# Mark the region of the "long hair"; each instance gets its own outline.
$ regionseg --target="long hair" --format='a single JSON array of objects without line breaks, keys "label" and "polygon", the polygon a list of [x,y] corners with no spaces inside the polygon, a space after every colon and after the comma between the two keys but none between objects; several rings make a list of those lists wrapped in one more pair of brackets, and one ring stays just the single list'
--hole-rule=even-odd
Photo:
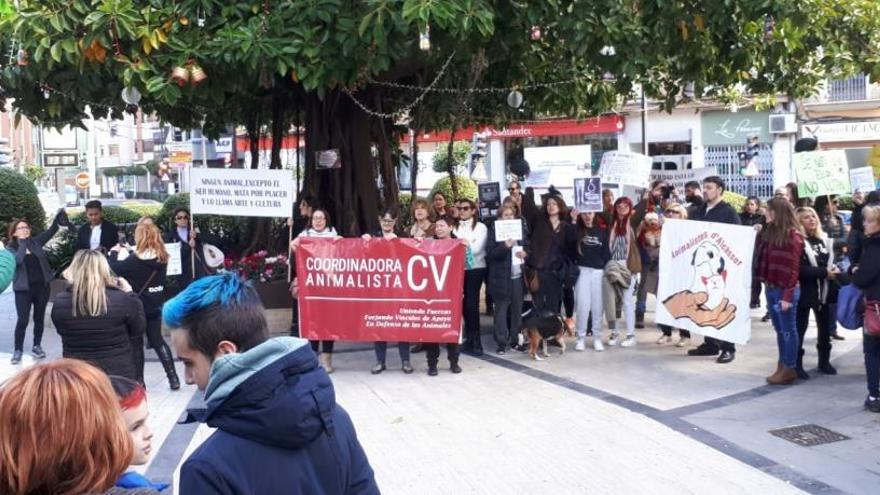
[{"label": "long hair", "polygon": [[17,246],[18,242],[18,239],[15,234],[18,224],[24,223],[30,226],[29,222],[24,218],[13,218],[9,224],[7,236],[8,241],[10,246]]},{"label": "long hair", "polygon": [[99,251],[80,250],[74,256],[72,263],[63,273],[64,278],[72,284],[72,304],[73,316],[89,316],[94,317],[103,315],[107,313],[107,302],[106,287],[116,285],[116,279],[113,275],[105,257]]},{"label": "long hair", "polygon": [[679,214],[681,219],[688,219],[688,214],[687,209],[679,203],[670,203],[664,210],[668,212],[670,211],[674,211]]},{"label": "long hair", "polygon": [[142,254],[150,252],[155,254],[159,262],[164,264],[168,262],[169,255],[165,247],[160,231],[150,217],[142,217],[138,222],[135,232],[135,241],[136,245],[135,250],[138,254]]},{"label": "long hair", "polygon": [[564,221],[566,214],[567,216],[568,208],[564,200],[561,196],[551,195],[546,197],[543,201],[542,209],[545,215],[549,218],[548,205],[550,201],[555,201],[559,210],[558,215],[560,220]]},{"label": "long hair", "polygon": [[827,239],[827,234],[823,231],[821,220],[817,213],[815,209],[811,207],[798,207],[796,210],[796,216],[804,231],[805,235],[811,235],[806,232],[806,228],[803,224],[800,219],[801,215],[811,215],[815,216],[817,221],[817,225],[816,230],[813,236],[822,239]]},{"label": "long hair", "polygon": [[577,248],[579,254],[581,253],[582,243],[584,238],[595,225],[595,219],[599,216],[594,213],[594,219],[589,225],[586,221],[586,212],[582,212],[577,215],[576,222],[576,226]]},{"label": "long hair", "polygon": [[20,372],[9,380],[0,390],[0,468],[0,493],[14,495],[37,494],[72,495],[104,492],[112,487],[132,459],[133,447],[117,400],[108,378],[101,370],[83,361],[62,359],[36,365]]},{"label": "long hair", "polygon": [[431,221],[433,213],[433,208],[426,199],[418,198],[420,199],[415,199],[412,203],[410,215],[411,217],[411,222],[416,223],[415,210],[421,208],[425,210],[427,214],[426,220]]},{"label": "long hair", "polygon": [[783,246],[789,242],[790,231],[793,229],[803,234],[803,229],[795,214],[795,209],[785,198],[772,198],[767,204],[767,210],[771,212],[773,216],[773,221],[766,224],[762,231],[762,237],[764,241],[778,247]]},{"label": "long hair", "polygon": [[[628,227],[630,226],[630,219],[633,213],[633,203],[628,197],[622,196],[615,201],[613,206],[612,223],[612,228],[615,235],[619,236],[626,235]],[[618,214],[617,209],[618,205],[623,203],[629,206],[629,212],[626,216],[622,217]]]}]

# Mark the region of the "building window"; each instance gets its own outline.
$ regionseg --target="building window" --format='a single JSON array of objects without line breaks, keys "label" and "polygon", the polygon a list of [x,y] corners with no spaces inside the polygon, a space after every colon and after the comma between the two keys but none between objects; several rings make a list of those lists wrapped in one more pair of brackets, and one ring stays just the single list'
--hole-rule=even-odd
[{"label": "building window", "polygon": [[143,140],[142,143],[142,151],[146,153],[149,153],[154,152],[155,144],[154,146],[154,141],[150,140]]},{"label": "building window", "polygon": [[117,144],[111,144],[107,147],[109,148],[108,150],[109,156],[114,157],[118,157],[119,155],[119,145]]}]

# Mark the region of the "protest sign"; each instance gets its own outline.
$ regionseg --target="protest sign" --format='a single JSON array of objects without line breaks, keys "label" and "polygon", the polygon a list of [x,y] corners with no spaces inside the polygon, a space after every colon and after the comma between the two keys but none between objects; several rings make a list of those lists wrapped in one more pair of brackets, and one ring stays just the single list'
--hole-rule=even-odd
[{"label": "protest sign", "polygon": [[652,162],[650,157],[638,153],[615,151],[604,152],[601,162],[599,174],[602,178],[603,182],[614,183],[639,187],[647,187],[649,182],[649,175],[651,171]]},{"label": "protest sign", "polygon": [[170,276],[182,274],[182,265],[181,246],[179,242],[173,242],[171,243],[165,243],[165,248],[169,256],[166,271],[166,275]]},{"label": "protest sign", "polygon": [[335,239],[304,238],[296,252],[299,313],[299,325],[303,338],[318,340],[383,341],[456,343],[460,340],[465,260],[465,247],[457,240],[418,241],[414,239]]},{"label": "protest sign", "polygon": [[574,198],[575,208],[580,212],[600,212],[603,210],[601,177],[590,177],[588,178],[580,178],[574,179]]},{"label": "protest sign", "polygon": [[498,182],[478,183],[478,198],[479,202],[480,216],[484,218],[495,216],[501,204],[501,192],[500,185]]},{"label": "protest sign", "polygon": [[294,184],[291,172],[287,170],[264,170],[191,168],[191,188],[190,201],[192,214],[208,214],[261,217],[289,217],[292,210]]},{"label": "protest sign", "polygon": [[518,241],[522,240],[522,219],[514,219],[512,220],[497,220],[494,222],[495,236],[496,241],[514,240]]},{"label": "protest sign", "polygon": [[743,344],[747,343],[751,333],[750,304],[752,277],[752,263],[755,235],[754,228],[734,225],[667,219],[663,226],[659,264],[659,278],[655,321],[725,341]]},{"label": "protest sign", "polygon": [[671,171],[666,171],[652,170],[650,173],[650,181],[662,180],[668,184],[675,186],[676,190],[683,191],[687,183],[693,181],[700,183],[708,177],[717,175],[715,167],[704,167],[695,169]]},{"label": "protest sign", "polygon": [[876,188],[873,171],[873,167],[867,166],[869,167],[862,167],[849,170],[852,193],[858,192],[862,192],[866,193],[872,191]]},{"label": "protest sign", "polygon": [[849,194],[851,190],[846,155],[844,150],[824,151],[795,153],[792,159],[798,186],[798,196],[811,198],[824,195],[841,194]]}]

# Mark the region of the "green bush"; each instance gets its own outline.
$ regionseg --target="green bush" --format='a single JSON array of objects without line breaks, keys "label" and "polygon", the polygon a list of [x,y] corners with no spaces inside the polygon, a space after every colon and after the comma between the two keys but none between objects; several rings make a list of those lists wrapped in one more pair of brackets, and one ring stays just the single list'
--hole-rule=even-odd
[{"label": "green bush", "polygon": [[838,196],[838,210],[847,210],[852,211],[855,207],[852,196]]},{"label": "green bush", "polygon": [[[466,169],[472,148],[471,142],[465,141],[458,141],[453,144],[452,157],[451,159],[454,173],[463,173]],[[437,151],[433,156],[432,165],[432,170],[437,173],[443,173],[447,172],[450,159],[448,151],[448,142],[439,147]]]},{"label": "green bush", "polygon": [[478,188],[476,183],[470,178],[463,176],[456,176],[456,181],[458,192],[457,196],[453,195],[450,179],[448,175],[436,181],[428,197],[432,197],[437,191],[441,191],[446,195],[447,199],[450,204],[459,198],[466,198],[477,202],[478,196]]},{"label": "green bush", "polygon": [[24,218],[31,225],[34,234],[41,232],[45,229],[46,214],[40,202],[37,190],[33,182],[27,177],[13,170],[2,168],[0,172],[0,216],[0,237],[6,240],[9,224],[13,218]]}]

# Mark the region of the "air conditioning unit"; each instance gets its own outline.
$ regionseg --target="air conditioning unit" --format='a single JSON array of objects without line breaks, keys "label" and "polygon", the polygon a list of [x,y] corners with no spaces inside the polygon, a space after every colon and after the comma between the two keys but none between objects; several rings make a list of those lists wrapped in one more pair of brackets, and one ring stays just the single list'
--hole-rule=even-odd
[{"label": "air conditioning unit", "polygon": [[793,134],[797,132],[797,127],[794,114],[771,114],[769,117],[769,132],[772,134]]}]

